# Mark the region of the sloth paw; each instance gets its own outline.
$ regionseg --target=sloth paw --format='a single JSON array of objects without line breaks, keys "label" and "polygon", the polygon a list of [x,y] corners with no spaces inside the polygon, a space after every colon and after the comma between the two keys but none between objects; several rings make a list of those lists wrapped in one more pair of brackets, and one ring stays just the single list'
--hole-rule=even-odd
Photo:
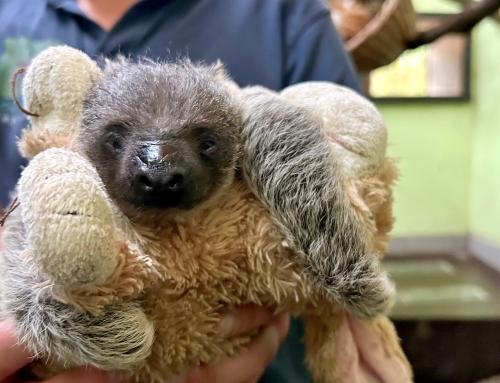
[{"label": "sloth paw", "polygon": [[65,149],[53,148],[45,151],[36,156],[23,172],[19,184],[19,198],[23,220],[27,232],[28,246],[32,249],[35,263],[56,283],[65,285],[78,284],[102,284],[114,271],[118,263],[113,216],[104,188],[96,171],[85,159],[76,153]]},{"label": "sloth paw", "polygon": [[112,370],[132,370],[138,366],[150,355],[155,333],[154,326],[140,307],[130,303],[123,303],[112,307],[100,317],[94,317],[85,313],[85,318],[80,322],[86,325],[76,329],[82,335],[80,339],[75,339],[75,345],[81,342],[78,352],[79,364],[89,364],[99,369]]},{"label": "sloth paw", "polygon": [[359,261],[351,270],[344,268],[341,270],[335,270],[328,276],[318,276],[315,278],[320,285],[320,290],[341,304],[349,312],[353,315],[359,318],[372,318],[380,314],[384,314],[388,312],[394,303],[395,290],[394,285],[385,271],[380,270],[379,261],[374,261],[367,260]]}]

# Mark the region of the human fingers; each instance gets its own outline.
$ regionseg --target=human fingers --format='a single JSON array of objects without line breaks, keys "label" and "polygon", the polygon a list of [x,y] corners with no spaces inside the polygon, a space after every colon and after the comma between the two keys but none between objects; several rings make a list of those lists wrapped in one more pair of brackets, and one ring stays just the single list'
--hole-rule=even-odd
[{"label": "human fingers", "polygon": [[189,376],[186,383],[252,383],[259,379],[267,367],[275,357],[281,343],[285,338],[289,328],[290,319],[288,314],[282,314],[276,318],[267,326],[265,326],[261,332],[241,353],[230,359],[225,360],[214,366],[205,366],[198,369]]},{"label": "human fingers", "polygon": [[12,324],[10,321],[0,322],[0,381],[1,383],[24,366],[28,364],[32,359],[30,354],[23,345],[19,344]]},{"label": "human fingers", "polygon": [[247,304],[249,305],[242,306],[232,311],[222,314],[220,324],[220,333],[223,337],[227,337],[244,334],[252,330],[257,329],[262,326],[270,323],[273,319],[273,311],[270,309],[252,304]]}]

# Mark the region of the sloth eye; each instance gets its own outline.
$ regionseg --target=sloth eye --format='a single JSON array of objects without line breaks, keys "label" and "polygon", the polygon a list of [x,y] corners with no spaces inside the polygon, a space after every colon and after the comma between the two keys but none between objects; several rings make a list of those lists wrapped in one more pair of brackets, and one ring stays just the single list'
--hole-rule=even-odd
[{"label": "sloth eye", "polygon": [[109,134],[106,140],[106,143],[112,150],[117,151],[121,150],[123,146],[122,143],[122,137],[116,134]]},{"label": "sloth eye", "polygon": [[112,147],[116,150],[118,150],[122,149],[122,143],[117,139],[113,139],[110,143]]},{"label": "sloth eye", "polygon": [[109,131],[106,137],[106,145],[113,151],[120,151],[123,147],[123,139],[124,139],[123,135],[119,133],[116,131]]},{"label": "sloth eye", "polygon": [[201,150],[206,151],[207,151],[215,146],[215,142],[212,140],[206,140],[208,141],[204,141],[201,145]]}]

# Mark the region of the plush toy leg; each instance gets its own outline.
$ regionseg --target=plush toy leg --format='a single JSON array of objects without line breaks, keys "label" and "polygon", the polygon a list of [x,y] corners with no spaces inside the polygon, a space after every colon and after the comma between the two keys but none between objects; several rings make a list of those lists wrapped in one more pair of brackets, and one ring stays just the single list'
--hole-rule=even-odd
[{"label": "plush toy leg", "polygon": [[355,319],[340,308],[323,301],[316,309],[306,316],[306,329],[305,340],[307,352],[307,362],[316,383],[412,383],[411,368],[399,344],[397,335],[390,320],[382,316],[366,321]]},{"label": "plush toy leg", "polygon": [[118,264],[118,247],[115,227],[111,208],[97,172],[84,158],[69,150],[52,148],[41,153],[33,159],[23,173],[19,183],[19,199],[22,216],[26,229],[28,241],[33,251],[33,260],[50,278],[52,282],[62,285],[87,284],[101,284],[111,276]]}]

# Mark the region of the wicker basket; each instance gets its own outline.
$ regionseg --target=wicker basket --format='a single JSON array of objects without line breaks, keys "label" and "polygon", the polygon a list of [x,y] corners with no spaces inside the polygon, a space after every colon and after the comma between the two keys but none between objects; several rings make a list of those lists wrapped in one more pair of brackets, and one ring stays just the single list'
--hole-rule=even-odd
[{"label": "wicker basket", "polygon": [[345,47],[352,55],[357,67],[361,71],[369,71],[388,64],[392,62],[406,50],[406,42],[416,35],[416,14],[411,0],[386,0],[380,10],[366,26],[354,36],[345,42]]}]

